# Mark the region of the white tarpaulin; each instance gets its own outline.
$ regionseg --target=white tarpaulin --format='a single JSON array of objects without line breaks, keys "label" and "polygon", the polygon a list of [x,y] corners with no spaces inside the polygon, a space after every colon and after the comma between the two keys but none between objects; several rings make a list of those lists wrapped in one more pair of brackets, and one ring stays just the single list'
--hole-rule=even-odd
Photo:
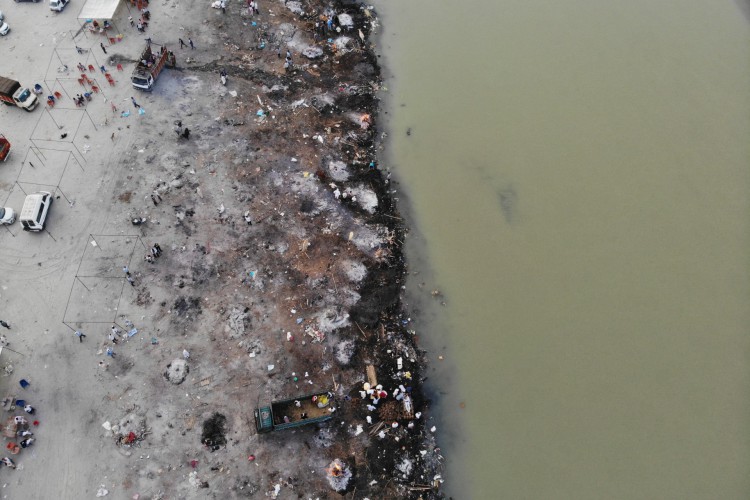
[{"label": "white tarpaulin", "polygon": [[118,7],[120,0],[88,0],[79,14],[77,19],[111,20],[113,17]]}]

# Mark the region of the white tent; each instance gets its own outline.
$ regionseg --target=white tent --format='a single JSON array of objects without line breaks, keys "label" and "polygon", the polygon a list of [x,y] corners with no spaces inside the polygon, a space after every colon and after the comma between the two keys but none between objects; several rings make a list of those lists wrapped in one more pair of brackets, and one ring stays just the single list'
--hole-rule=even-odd
[{"label": "white tent", "polygon": [[120,0],[88,0],[78,15],[78,19],[82,19],[111,20],[113,17],[119,5]]}]

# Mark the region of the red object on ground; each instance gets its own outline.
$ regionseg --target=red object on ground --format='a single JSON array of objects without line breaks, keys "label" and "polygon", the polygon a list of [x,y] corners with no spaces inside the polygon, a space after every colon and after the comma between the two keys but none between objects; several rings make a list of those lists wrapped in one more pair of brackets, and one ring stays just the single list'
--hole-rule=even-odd
[{"label": "red object on ground", "polygon": [[255,460],[255,456],[253,455],[249,455],[248,457],[248,461],[253,461]]},{"label": "red object on ground", "polygon": [[34,420],[32,424],[35,426],[38,426],[39,425],[39,421],[38,420]]},{"label": "red object on ground", "polygon": [[0,134],[0,161],[5,161],[9,155],[10,150],[11,146],[10,142],[6,139],[4,135]]},{"label": "red object on ground", "polygon": [[198,461],[196,460],[191,460],[190,463],[191,467],[195,469],[198,464]]}]

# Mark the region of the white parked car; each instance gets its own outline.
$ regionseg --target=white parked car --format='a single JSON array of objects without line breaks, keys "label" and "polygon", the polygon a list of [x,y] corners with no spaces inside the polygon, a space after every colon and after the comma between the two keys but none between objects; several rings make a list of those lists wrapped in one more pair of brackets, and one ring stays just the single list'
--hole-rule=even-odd
[{"label": "white parked car", "polygon": [[4,208],[0,207],[0,224],[14,224],[16,217],[16,215],[13,209],[9,207]]},{"label": "white parked car", "polygon": [[2,11],[0,11],[0,21],[1,23],[4,19],[4,13],[3,15]]},{"label": "white parked car", "polygon": [[69,2],[71,0],[50,0],[50,9],[54,11],[61,12],[62,12],[65,7]]},{"label": "white parked car", "polygon": [[0,35],[4,36],[8,34],[10,30],[9,26],[7,23],[0,21]]}]

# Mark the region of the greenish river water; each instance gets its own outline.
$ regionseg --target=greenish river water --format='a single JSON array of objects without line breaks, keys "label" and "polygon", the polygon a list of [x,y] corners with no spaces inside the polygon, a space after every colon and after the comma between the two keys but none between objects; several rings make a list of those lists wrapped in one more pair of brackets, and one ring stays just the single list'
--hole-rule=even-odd
[{"label": "greenish river water", "polygon": [[[458,499],[625,499],[750,498],[750,126],[750,25],[740,4],[727,0],[615,0],[523,1],[471,0],[457,2],[375,1],[383,22],[380,49],[389,74],[390,162],[415,230],[410,237],[409,258],[418,275],[411,279],[412,304],[424,318],[416,325],[434,366],[428,382],[438,397],[438,430],[448,466],[446,491]],[[444,296],[436,301],[428,294],[438,287]]]}]

